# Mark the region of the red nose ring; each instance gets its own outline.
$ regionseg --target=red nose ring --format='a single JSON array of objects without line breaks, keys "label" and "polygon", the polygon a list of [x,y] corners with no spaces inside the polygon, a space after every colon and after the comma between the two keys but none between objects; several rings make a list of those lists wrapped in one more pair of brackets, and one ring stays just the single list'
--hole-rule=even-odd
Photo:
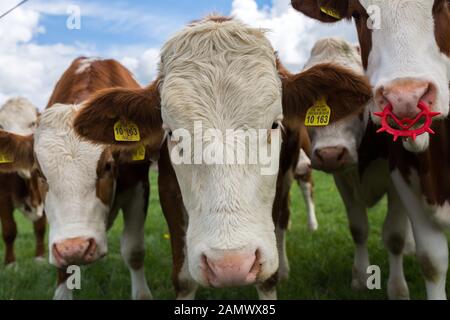
[{"label": "red nose ring", "polygon": [[[432,118],[441,114],[438,112],[431,112],[426,104],[422,101],[418,103],[418,108],[422,111],[413,119],[409,118],[399,119],[392,113],[393,108],[391,104],[387,105],[382,112],[375,112],[374,115],[381,117],[381,127],[376,133],[386,132],[392,135],[395,142],[399,137],[411,137],[414,141],[417,136],[427,132],[431,134],[435,133],[430,127],[432,123]],[[410,129],[422,118],[426,119],[425,120],[424,125],[417,129]],[[400,129],[395,129],[390,126],[388,122],[389,116],[397,124]]]}]

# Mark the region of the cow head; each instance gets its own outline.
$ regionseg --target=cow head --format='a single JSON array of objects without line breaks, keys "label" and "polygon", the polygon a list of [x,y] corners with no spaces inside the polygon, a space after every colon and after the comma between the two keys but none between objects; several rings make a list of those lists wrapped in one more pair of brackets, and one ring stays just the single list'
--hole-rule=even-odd
[{"label": "cow head", "polygon": [[19,169],[34,169],[37,173],[37,182],[46,191],[45,204],[45,210],[49,223],[49,242],[50,262],[58,267],[62,267],[72,264],[88,264],[107,254],[106,228],[115,193],[115,189],[119,163],[131,162],[133,157],[132,152],[116,152],[107,146],[95,144],[80,138],[73,130],[72,121],[77,112],[79,105],[56,104],[41,113],[34,135],[23,136],[5,132],[0,132],[0,152],[14,155],[14,163],[0,165],[0,171],[9,171]]},{"label": "cow head", "polygon": [[[316,126],[308,127],[308,132],[311,139],[312,149],[311,163],[313,168],[331,173],[347,169],[355,166],[358,162],[358,148],[361,142],[368,122],[369,114],[369,104],[358,113],[323,127]],[[327,38],[317,41],[311,51],[310,57],[305,66],[306,70],[317,64],[332,61],[362,76],[364,75],[359,49],[341,39],[335,38]]]},{"label": "cow head", "polygon": [[[377,0],[292,0],[293,7],[311,17],[321,21],[331,23],[344,19],[354,19],[358,33],[364,67],[373,87],[375,100],[372,111],[382,111],[386,105],[391,104],[393,108],[393,113],[399,118],[413,118],[421,112],[417,105],[421,101],[429,105],[432,111],[441,113],[441,118],[447,117],[449,110],[450,47],[450,8],[448,0],[427,0],[421,1],[401,0],[397,1]],[[404,146],[412,151],[422,151],[427,148],[429,139],[428,133],[424,133],[414,142],[408,139],[404,141]],[[379,117],[373,117],[374,122],[380,123]]]},{"label": "cow head", "polygon": [[[17,134],[24,135],[29,135],[33,133],[36,127],[38,112],[37,108],[24,98],[19,97],[8,100],[0,109],[0,129]],[[18,206],[21,212],[23,212],[26,217],[33,221],[37,220],[43,216],[44,206],[43,202],[45,194],[45,190],[40,182],[38,172],[35,170],[20,170],[16,173],[24,180],[26,188],[26,192],[19,201]]]},{"label": "cow head", "polygon": [[[330,64],[316,66],[300,74],[293,75],[280,68],[273,49],[261,30],[250,28],[234,20],[213,18],[195,22],[168,41],[162,50],[159,79],[143,91],[115,89],[102,92],[88,102],[75,121],[75,128],[79,134],[95,142],[112,144],[127,149],[127,144],[115,141],[112,135],[116,121],[132,122],[138,126],[143,139],[151,142],[160,141],[160,128],[164,128],[168,138],[167,144],[188,215],[187,242],[187,258],[191,275],[199,284],[216,287],[249,284],[265,281],[278,270],[278,258],[272,213],[278,168],[280,125],[283,115],[287,123],[294,125],[304,117],[307,108],[324,94],[329,94],[333,121],[357,111],[355,101],[367,101],[370,97],[370,87],[364,78]],[[268,150],[274,160],[272,171],[264,173],[264,164],[258,160],[253,163],[248,161],[250,150]],[[252,130],[259,133],[256,140],[247,137],[240,141],[228,140],[228,134],[240,132],[249,135]],[[244,163],[228,159],[230,147],[231,156],[244,149]],[[351,101],[341,102],[342,94],[349,96]],[[225,149],[227,155],[220,162]]]}]

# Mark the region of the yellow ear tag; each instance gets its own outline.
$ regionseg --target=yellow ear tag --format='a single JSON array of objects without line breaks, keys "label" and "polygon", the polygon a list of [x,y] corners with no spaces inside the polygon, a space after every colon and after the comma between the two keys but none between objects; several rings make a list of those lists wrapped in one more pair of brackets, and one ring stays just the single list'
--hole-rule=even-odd
[{"label": "yellow ear tag", "polygon": [[141,140],[138,126],[132,122],[128,122],[125,124],[119,121],[115,123],[114,128],[115,140],[118,141],[133,142],[137,142]]},{"label": "yellow ear tag", "polygon": [[331,110],[327,103],[325,98],[321,98],[311,107],[307,110],[306,117],[304,122],[305,126],[327,126],[329,123],[331,114]]},{"label": "yellow ear tag", "polygon": [[132,159],[134,161],[140,161],[145,159],[146,149],[145,151],[145,146],[142,145],[133,152]]},{"label": "yellow ear tag", "polygon": [[10,155],[4,154],[0,154],[0,164],[4,164],[13,163],[14,161],[14,157]]},{"label": "yellow ear tag", "polygon": [[321,7],[320,6],[320,10],[324,13],[336,19],[340,20],[341,18],[340,14],[335,10],[331,8]]}]

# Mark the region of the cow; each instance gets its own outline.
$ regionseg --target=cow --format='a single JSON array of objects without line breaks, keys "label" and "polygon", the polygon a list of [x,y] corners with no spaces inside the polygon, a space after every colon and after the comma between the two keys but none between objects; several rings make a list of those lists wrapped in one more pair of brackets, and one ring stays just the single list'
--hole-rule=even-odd
[{"label": "cow", "polygon": [[[390,274],[388,282],[388,295],[390,299],[409,299],[409,292],[403,271],[403,255],[414,250],[411,227],[405,209],[389,175],[388,160],[388,152],[389,140],[387,136],[376,134],[377,129],[369,117],[369,104],[359,113],[324,127],[308,127],[312,145],[312,156],[311,163],[313,168],[332,174],[338,190],[345,205],[351,233],[355,246],[355,257],[352,272],[352,289],[367,289],[367,269],[370,264],[367,243],[369,230],[367,208],[372,207],[386,194],[388,199],[388,209],[383,228],[383,241],[389,252]],[[317,41],[312,50],[309,60],[304,67],[309,68],[318,63],[333,61],[362,75],[364,73],[358,48],[339,38],[327,38]]]},{"label": "cow", "polygon": [[27,136],[14,134],[6,131],[0,132],[0,151],[5,154],[14,155],[14,162],[0,167],[1,171],[35,168],[46,185],[45,210],[49,225],[49,261],[58,268],[58,285],[53,299],[73,299],[73,294],[66,284],[68,266],[92,263],[107,254],[107,232],[122,208],[124,218],[124,226],[121,242],[121,254],[130,271],[132,299],[148,299],[152,296],[147,284],[144,268],[144,225],[146,218],[150,188],[148,178],[150,150],[137,156],[133,152],[117,151],[107,146],[95,144],[80,138],[74,131],[73,120],[84,101],[90,97],[98,90],[109,88],[125,88],[138,91],[140,87],[129,71],[115,60],[90,59],[81,57],[72,62],[57,83],[46,108],[40,115],[35,133]]},{"label": "cow", "polygon": [[[116,141],[113,136],[114,125],[119,121],[127,126],[138,128],[143,140],[153,147],[161,145],[160,130],[164,130],[166,138],[160,151],[158,180],[161,205],[170,230],[173,259],[173,281],[178,299],[193,299],[198,286],[217,287],[256,285],[260,298],[276,299],[275,287],[279,262],[275,229],[279,217],[272,217],[279,163],[281,122],[296,131],[309,107],[326,92],[329,96],[332,122],[358,111],[372,96],[366,79],[349,71],[330,64],[319,65],[306,72],[293,75],[280,73],[275,52],[262,30],[251,28],[236,20],[226,17],[210,16],[201,20],[193,22],[176,34],[163,45],[157,79],[144,89],[113,89],[102,91],[91,98],[79,112],[74,122],[75,130],[82,136],[94,142],[113,146],[120,149],[134,148],[136,143]],[[269,161],[249,161],[249,154],[258,147],[271,155]],[[252,132],[260,133],[260,139],[252,140]],[[226,147],[229,157],[219,159]],[[243,164],[235,154],[244,155]],[[234,140],[228,140],[230,134]]]},{"label": "cow", "polygon": [[381,120],[373,112],[381,112],[389,104],[392,108],[392,113],[400,119],[413,118],[422,112],[418,105],[422,103],[428,105],[431,112],[440,112],[439,116],[434,118],[431,129],[436,133],[433,137],[427,132],[414,139],[407,137],[389,143],[389,166],[393,182],[410,218],[416,243],[416,254],[423,273],[428,299],[446,299],[445,283],[448,266],[448,242],[444,232],[450,225],[450,190],[448,182],[450,178],[450,164],[449,143],[450,135],[448,114],[449,110],[450,52],[450,6],[448,0],[404,1],[360,0],[292,0],[293,7],[310,17],[324,22],[331,23],[346,19],[355,21],[361,48],[363,66],[373,88],[374,100],[370,107],[371,117],[374,123],[379,125]]},{"label": "cow", "polygon": [[[2,234],[5,245],[5,256],[4,261],[5,265],[10,265],[16,261],[14,250],[14,244],[17,234],[17,228],[13,214],[15,209],[19,209],[29,220],[33,222],[33,226],[36,242],[35,257],[38,262],[44,260],[45,251],[44,236],[45,238],[46,221],[43,208],[43,200],[44,186],[41,181],[35,170],[23,170],[21,171],[6,173],[0,173],[0,219],[2,227]],[[32,134],[35,129],[38,115],[38,110],[31,102],[22,97],[18,97],[7,100],[0,108],[0,128],[14,133],[23,135]],[[3,157],[0,162],[7,162],[11,160]]]}]

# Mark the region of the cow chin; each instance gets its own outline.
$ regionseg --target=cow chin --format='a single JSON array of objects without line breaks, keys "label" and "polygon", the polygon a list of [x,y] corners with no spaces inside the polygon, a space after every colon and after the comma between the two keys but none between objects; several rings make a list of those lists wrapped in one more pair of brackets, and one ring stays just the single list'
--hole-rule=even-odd
[{"label": "cow chin", "polygon": [[[275,274],[278,269],[278,258],[275,235],[274,231],[257,233],[246,230],[242,230],[232,238],[239,238],[239,235],[245,235],[246,241],[239,241],[239,245],[235,246],[230,243],[230,237],[226,236],[227,245],[219,246],[220,240],[214,236],[210,238],[206,237],[198,237],[197,231],[195,232],[197,236],[193,235],[188,228],[187,239],[187,251],[189,266],[189,270],[192,277],[197,283],[205,287],[212,287],[217,288],[247,286],[262,283]],[[207,234],[211,232],[206,232],[202,234]]]},{"label": "cow chin", "polygon": [[428,148],[430,140],[430,136],[428,133],[424,133],[424,134],[417,136],[415,140],[413,140],[410,138],[403,139],[402,144],[403,142],[403,147],[408,151],[414,153],[420,153],[426,151]]}]

